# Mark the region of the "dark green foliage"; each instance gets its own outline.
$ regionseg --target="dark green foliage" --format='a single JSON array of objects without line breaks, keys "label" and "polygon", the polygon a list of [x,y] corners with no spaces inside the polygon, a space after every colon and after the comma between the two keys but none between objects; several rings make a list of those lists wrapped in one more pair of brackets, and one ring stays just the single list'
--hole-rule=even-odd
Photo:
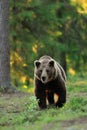
[{"label": "dark green foliage", "polygon": [[[86,63],[87,47],[87,35],[87,25],[86,23],[87,19],[87,15],[84,13],[79,13],[78,10],[79,4],[77,7],[77,3],[73,4],[70,0],[65,1],[63,0],[55,1],[57,0],[51,1],[53,0],[33,0],[27,1],[29,0],[23,1],[25,0],[17,1],[12,1],[10,0],[10,23],[11,31],[10,36],[11,46],[12,66],[11,64],[12,70],[12,75],[17,74],[16,77],[26,76],[28,78],[32,77],[33,79],[33,61],[39,57],[46,54],[52,56],[52,57],[60,62],[67,72],[70,67],[76,69],[74,70],[78,72],[80,71],[85,72],[83,71],[86,70],[87,61]],[[15,76],[14,79],[16,79]],[[13,56],[16,55],[15,57]]]}]

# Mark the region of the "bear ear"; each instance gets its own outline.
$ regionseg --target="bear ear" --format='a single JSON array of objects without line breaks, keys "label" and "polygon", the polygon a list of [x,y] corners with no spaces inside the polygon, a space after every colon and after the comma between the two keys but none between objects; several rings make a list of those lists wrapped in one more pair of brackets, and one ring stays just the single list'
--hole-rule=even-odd
[{"label": "bear ear", "polygon": [[49,62],[49,66],[52,67],[54,67],[54,60],[50,60]]},{"label": "bear ear", "polygon": [[34,65],[38,68],[39,67],[41,63],[37,60],[35,62],[34,60]]}]

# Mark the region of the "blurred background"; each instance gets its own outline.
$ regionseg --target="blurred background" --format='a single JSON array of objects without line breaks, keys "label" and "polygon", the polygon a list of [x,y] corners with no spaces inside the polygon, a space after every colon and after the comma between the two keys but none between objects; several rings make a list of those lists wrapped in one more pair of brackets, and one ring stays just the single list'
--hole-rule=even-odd
[{"label": "blurred background", "polygon": [[19,86],[25,88],[31,88],[31,87],[33,83],[34,71],[34,67],[33,62],[41,56],[44,55],[50,55],[62,65],[68,77],[70,76],[74,76],[78,75],[82,77],[86,76],[87,74],[87,1],[85,0],[18,0],[20,1],[14,0],[10,0],[10,35],[11,55],[10,59],[11,71],[12,82],[16,87]]}]

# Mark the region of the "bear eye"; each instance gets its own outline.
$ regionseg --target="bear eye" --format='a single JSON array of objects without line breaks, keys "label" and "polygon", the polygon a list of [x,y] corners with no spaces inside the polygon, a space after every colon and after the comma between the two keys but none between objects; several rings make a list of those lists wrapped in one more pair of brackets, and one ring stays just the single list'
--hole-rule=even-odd
[{"label": "bear eye", "polygon": [[49,71],[47,68],[46,72],[48,73]]}]

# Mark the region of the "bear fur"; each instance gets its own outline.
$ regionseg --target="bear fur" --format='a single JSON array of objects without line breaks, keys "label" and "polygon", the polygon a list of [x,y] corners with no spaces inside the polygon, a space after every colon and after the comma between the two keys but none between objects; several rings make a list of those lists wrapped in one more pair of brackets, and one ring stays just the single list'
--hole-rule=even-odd
[{"label": "bear fur", "polygon": [[[49,104],[53,104],[57,107],[62,107],[66,101],[66,75],[61,65],[52,58],[49,56],[45,56],[47,55],[43,56],[38,60],[37,59],[34,63],[35,67],[34,72],[34,77],[35,91],[35,95],[38,100],[38,104],[41,110],[42,109],[43,109],[47,107],[46,99],[47,99]],[[57,100],[55,103],[54,95],[56,94],[57,96]]]}]

